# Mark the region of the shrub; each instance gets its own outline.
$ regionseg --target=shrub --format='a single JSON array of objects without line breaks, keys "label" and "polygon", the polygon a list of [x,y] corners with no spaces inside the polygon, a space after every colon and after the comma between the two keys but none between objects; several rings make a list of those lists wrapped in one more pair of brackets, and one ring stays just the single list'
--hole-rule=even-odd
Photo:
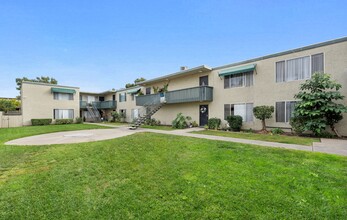
[{"label": "shrub", "polygon": [[199,127],[198,123],[195,121],[192,122],[192,127]]},{"label": "shrub", "polygon": [[243,132],[248,133],[255,133],[255,131],[251,128],[248,129],[243,131]]},{"label": "shrub", "polygon": [[303,135],[301,134],[305,131],[304,120],[302,117],[292,117],[290,120],[290,124],[292,128],[294,133],[298,135]]},{"label": "shrub", "polygon": [[276,135],[280,135],[284,133],[284,131],[282,129],[278,128],[273,128],[271,131],[272,134]]},{"label": "shrub", "polygon": [[79,117],[78,117],[75,119],[77,125],[78,124],[82,124],[83,122],[83,118]]},{"label": "shrub", "polygon": [[266,131],[266,125],[265,120],[271,118],[274,111],[274,107],[272,106],[267,106],[263,105],[261,106],[257,106],[253,108],[253,112],[255,117],[260,120],[262,121],[262,131]]},{"label": "shrub", "polygon": [[158,126],[161,125],[161,121],[159,120],[154,119],[156,118],[152,118],[150,119],[146,119],[144,123],[146,125],[154,126]]},{"label": "shrub", "polygon": [[217,118],[212,118],[208,119],[208,127],[209,129],[213,129],[217,130],[220,126],[221,122],[221,119]]},{"label": "shrub", "polygon": [[72,124],[73,123],[73,119],[56,119],[55,122],[56,125],[68,124]]},{"label": "shrub", "polygon": [[304,83],[300,85],[300,92],[293,97],[300,100],[295,106],[294,113],[295,116],[303,118],[303,126],[305,131],[312,131],[317,137],[324,131],[328,125],[334,133],[339,137],[341,136],[336,129],[335,124],[339,122],[343,117],[343,113],[347,113],[347,106],[341,104],[344,98],[340,91],[342,85],[331,79],[330,75],[321,73],[315,73],[311,78]]},{"label": "shrub", "polygon": [[31,119],[31,122],[33,126],[35,126],[48,125],[52,123],[52,119]]},{"label": "shrub", "polygon": [[124,121],[125,117],[125,114],[120,112],[114,111],[111,113],[112,118],[112,122],[119,122]]},{"label": "shrub", "polygon": [[188,122],[192,119],[191,118],[190,116],[185,116],[181,113],[178,113],[176,117],[172,122],[172,127],[174,128],[183,129],[187,127],[188,126]]},{"label": "shrub", "polygon": [[228,115],[227,120],[232,131],[240,131],[242,126],[242,117],[238,115],[233,115],[235,116],[229,116]]},{"label": "shrub", "polygon": [[317,134],[317,137],[324,138],[334,138],[334,135],[326,131],[322,131],[318,136]]}]

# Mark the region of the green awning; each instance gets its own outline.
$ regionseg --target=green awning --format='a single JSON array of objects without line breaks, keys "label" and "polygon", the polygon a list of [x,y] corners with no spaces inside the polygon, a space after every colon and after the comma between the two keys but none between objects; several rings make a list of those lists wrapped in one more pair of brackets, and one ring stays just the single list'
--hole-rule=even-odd
[{"label": "green awning", "polygon": [[253,71],[255,69],[256,65],[257,64],[251,64],[243,66],[227,69],[219,72],[219,75],[220,77],[230,75],[241,73]]},{"label": "green awning", "polygon": [[77,92],[73,89],[59,88],[51,88],[51,92],[54,93],[52,92],[60,93],[64,93],[73,94]]},{"label": "green awning", "polygon": [[129,94],[135,94],[139,92],[140,88],[135,88],[137,89],[133,89],[126,92]]}]

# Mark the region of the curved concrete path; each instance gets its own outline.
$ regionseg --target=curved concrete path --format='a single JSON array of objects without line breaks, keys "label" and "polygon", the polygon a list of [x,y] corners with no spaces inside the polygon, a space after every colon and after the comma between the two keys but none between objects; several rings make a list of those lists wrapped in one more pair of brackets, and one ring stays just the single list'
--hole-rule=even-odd
[{"label": "curved concrete path", "polygon": [[202,128],[192,128],[180,130],[174,130],[170,131],[140,128],[136,130],[131,130],[124,126],[118,126],[107,124],[96,124],[98,125],[113,128],[111,129],[104,129],[82,130],[52,133],[32,136],[14,140],[4,143],[7,145],[44,145],[57,144],[80,143],[112,139],[125,136],[140,132],[149,132],[174,135],[198,138],[231,142],[250,144],[267,147],[283,148],[287,149],[317,152],[347,156],[347,140],[325,139],[321,139],[321,142],[316,142],[311,146],[298,145],[264,141],[217,136],[192,133],[189,132],[203,130]]},{"label": "curved concrete path", "polygon": [[61,132],[57,132],[51,133],[32,136],[22,138],[9,141],[4,144],[8,145],[43,145],[60,144],[77,143],[90,142],[104,140],[112,139],[129,135],[136,133],[127,129],[117,129],[114,128],[110,129],[103,129],[81,130]]}]

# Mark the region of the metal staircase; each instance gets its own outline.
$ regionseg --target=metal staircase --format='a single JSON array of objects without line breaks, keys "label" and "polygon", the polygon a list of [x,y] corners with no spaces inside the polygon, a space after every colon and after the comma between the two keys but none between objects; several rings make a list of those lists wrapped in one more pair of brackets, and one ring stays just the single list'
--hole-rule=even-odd
[{"label": "metal staircase", "polygon": [[155,103],[151,104],[150,104],[143,106],[143,108],[139,110],[139,116],[136,120],[131,126],[129,129],[134,130],[135,130],[143,124],[146,120],[152,118],[150,117],[156,113],[156,112],[160,110],[165,103],[161,103],[153,104]]},{"label": "metal staircase", "polygon": [[95,105],[94,103],[90,104],[86,104],[88,105],[86,107],[89,113],[90,117],[91,118],[93,122],[99,122],[101,121],[101,117],[99,111]]}]

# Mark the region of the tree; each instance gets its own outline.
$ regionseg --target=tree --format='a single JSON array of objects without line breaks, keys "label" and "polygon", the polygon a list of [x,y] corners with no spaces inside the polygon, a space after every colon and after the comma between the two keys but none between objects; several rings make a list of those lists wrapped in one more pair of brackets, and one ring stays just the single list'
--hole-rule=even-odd
[{"label": "tree", "polygon": [[305,131],[312,131],[315,135],[320,136],[327,126],[330,126],[331,130],[339,137],[341,137],[335,127],[335,124],[339,122],[343,118],[342,114],[347,112],[347,107],[339,103],[335,103],[335,101],[341,100],[345,99],[343,95],[341,95],[340,90],[342,86],[335,81],[331,80],[331,75],[324,73],[316,73],[308,80],[304,83],[300,85],[300,92],[293,97],[300,100],[295,106],[294,113],[294,117],[299,117],[303,119],[303,127]]},{"label": "tree", "polygon": [[46,76],[47,77],[42,76],[41,77],[37,77],[34,79],[30,79],[26,77],[20,78],[16,78],[16,82],[17,86],[16,88],[17,90],[21,90],[22,84],[23,81],[36,82],[46,83],[53,84],[58,84],[58,81],[56,79]]},{"label": "tree", "polygon": [[18,100],[12,99],[0,99],[0,111],[4,111],[6,114],[8,111],[12,111],[15,110],[20,107],[20,102]]},{"label": "tree", "polygon": [[136,79],[135,78],[134,83],[127,83],[125,86],[125,88],[128,88],[136,86],[137,83],[145,81],[146,79],[142,77]]},{"label": "tree", "polygon": [[142,77],[135,79],[134,82],[136,84],[140,82],[146,81],[146,79]]},{"label": "tree", "polygon": [[253,112],[255,117],[258,119],[262,121],[262,132],[267,132],[266,129],[266,124],[265,120],[271,118],[274,111],[274,107],[272,106],[268,106],[262,105],[264,106],[257,106],[253,108]]}]

